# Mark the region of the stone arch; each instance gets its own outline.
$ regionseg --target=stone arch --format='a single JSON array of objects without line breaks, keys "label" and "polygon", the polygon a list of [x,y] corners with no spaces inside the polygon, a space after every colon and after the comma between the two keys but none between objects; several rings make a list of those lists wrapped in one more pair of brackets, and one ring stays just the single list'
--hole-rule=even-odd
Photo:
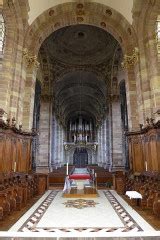
[{"label": "stone arch", "polygon": [[155,114],[159,108],[160,106],[160,93],[159,95],[160,89],[160,62],[157,49],[156,32],[156,23],[158,15],[160,15],[160,1],[156,0],[150,0],[148,4],[148,8],[146,12],[146,16],[145,21],[144,28],[145,41],[146,51],[146,56],[148,63],[148,69],[150,86],[150,90],[151,108],[152,108],[151,115],[155,120],[155,121],[159,120],[158,114]]},{"label": "stone arch", "polygon": [[[31,25],[28,30],[26,37],[25,46],[31,52],[36,55],[37,55],[41,45],[48,36],[55,31],[59,29],[69,25],[82,24],[86,24],[96,26],[105,30],[115,37],[115,38],[120,44],[124,52],[125,53],[129,53],[133,50],[136,45],[136,36],[133,28],[123,16],[115,10],[102,4],[98,3],[86,3],[82,4],[69,2],[67,3],[60,4],[43,12]],[[111,14],[108,13],[108,10],[110,10]]]},{"label": "stone arch", "polygon": [[[133,25],[137,33],[137,39],[139,50],[140,60],[139,65],[136,69],[136,74],[138,95],[139,109],[140,116],[139,118],[141,123],[145,124],[145,120],[148,116],[149,118],[153,117],[153,112],[156,112],[158,103],[158,99],[156,98],[157,92],[160,87],[157,82],[160,77],[158,73],[160,65],[158,63],[156,43],[155,33],[155,29],[157,17],[160,12],[160,2],[156,0],[140,1],[136,0],[134,3],[133,12]],[[142,70],[146,74],[141,74]],[[143,11],[140,10],[143,9]]]},{"label": "stone arch", "polygon": [[[96,159],[95,161],[97,153],[98,152],[94,151],[93,146],[86,146],[88,145],[84,146],[85,147],[88,154],[88,164],[94,164],[96,163]],[[65,151],[66,162],[70,162],[68,163],[73,164],[73,156],[74,152],[77,147],[76,145],[73,145],[69,150]],[[53,164],[54,166],[54,163]]]},{"label": "stone arch", "polygon": [[[29,53],[33,56],[37,55],[41,45],[48,36],[55,31],[66,26],[71,25],[80,24],[84,24],[96,26],[103,29],[111,34],[119,43],[123,50],[123,53],[131,55],[133,51],[137,44],[136,35],[133,28],[123,16],[115,10],[110,8],[105,5],[98,3],[83,3],[83,4],[72,2],[60,4],[43,12],[31,25],[29,28],[25,38],[25,48],[27,48]],[[132,91],[130,88],[131,81],[135,81],[133,72],[129,77],[127,81],[128,81],[127,89],[128,93],[128,104],[131,105],[136,98],[136,84],[132,85]],[[132,116],[132,109],[135,108],[135,103],[134,106],[130,106],[130,128],[133,129],[137,124],[137,118],[135,112],[135,116]],[[30,79],[26,80],[32,83],[30,88],[30,92],[34,92],[34,81]],[[30,117],[29,122],[25,123],[24,124],[26,128],[30,128],[32,124],[32,120]],[[24,97],[24,108],[27,109],[27,107],[30,103],[30,100],[26,100]],[[34,106],[29,106],[30,110]],[[23,116],[24,120],[27,116]],[[27,93],[29,90],[27,87]],[[131,96],[129,96],[131,92]],[[25,111],[28,112],[29,110]]]},{"label": "stone arch", "polygon": [[[18,115],[21,119],[23,106],[22,105],[22,97],[20,92],[23,88],[25,79],[22,75],[22,60],[23,38],[24,28],[27,21],[24,23],[22,17],[21,3],[19,0],[14,2],[10,1],[4,1],[3,8],[3,15],[5,20],[6,32],[6,36],[4,52],[3,63],[2,65],[3,77],[1,80],[0,97],[0,103],[8,115],[7,117],[15,117],[18,122],[22,121],[18,119]],[[27,12],[24,18],[27,18]],[[27,2],[23,5],[27,5]]]}]

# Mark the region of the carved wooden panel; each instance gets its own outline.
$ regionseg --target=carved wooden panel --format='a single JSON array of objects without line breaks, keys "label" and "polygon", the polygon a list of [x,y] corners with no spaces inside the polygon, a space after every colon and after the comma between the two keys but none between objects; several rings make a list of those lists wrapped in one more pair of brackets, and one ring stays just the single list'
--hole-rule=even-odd
[{"label": "carved wooden panel", "polygon": [[144,131],[144,130],[141,132],[137,132],[128,134],[129,151],[129,155],[130,165],[132,168],[134,172],[153,171],[160,171],[160,129],[158,124],[158,127],[149,128]]},{"label": "carved wooden panel", "polygon": [[10,130],[4,130],[4,131],[0,133],[0,172],[9,172],[14,171],[25,172],[29,172],[31,169],[31,144],[32,138],[29,136],[22,135],[14,133]]},{"label": "carved wooden panel", "polygon": [[2,135],[0,135],[0,172],[2,172],[5,167],[4,164],[4,153],[5,155],[4,150],[4,144],[5,146],[4,136]]},{"label": "carved wooden panel", "polygon": [[143,147],[142,136],[136,135],[137,136],[133,136],[130,138],[129,145],[129,153],[130,167],[132,168],[134,172],[140,172],[144,170],[144,159],[143,150],[144,152]]}]

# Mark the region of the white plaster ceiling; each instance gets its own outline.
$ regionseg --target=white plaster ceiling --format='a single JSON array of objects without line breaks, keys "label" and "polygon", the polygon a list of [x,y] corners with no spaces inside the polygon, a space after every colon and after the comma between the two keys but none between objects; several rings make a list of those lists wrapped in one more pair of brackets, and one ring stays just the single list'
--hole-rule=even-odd
[{"label": "white plaster ceiling", "polygon": [[[75,2],[75,0],[69,0],[71,1],[65,0],[28,0],[29,2],[30,9],[29,16],[29,24],[33,24],[31,23],[41,14],[46,10],[59,4],[65,3],[68,2]],[[94,2],[103,4],[114,9],[120,13],[127,19],[130,24],[132,23],[132,14],[133,0],[91,0],[88,2]]]}]

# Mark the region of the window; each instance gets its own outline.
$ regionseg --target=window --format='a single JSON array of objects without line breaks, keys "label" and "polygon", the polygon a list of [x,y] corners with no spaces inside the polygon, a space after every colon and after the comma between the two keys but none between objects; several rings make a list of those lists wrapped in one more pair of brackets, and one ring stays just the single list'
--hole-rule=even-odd
[{"label": "window", "polygon": [[4,19],[2,14],[0,14],[0,57],[4,56],[3,55],[4,46],[5,38],[5,26]]},{"label": "window", "polygon": [[158,16],[156,24],[156,37],[157,47],[158,59],[160,62],[160,16]]}]

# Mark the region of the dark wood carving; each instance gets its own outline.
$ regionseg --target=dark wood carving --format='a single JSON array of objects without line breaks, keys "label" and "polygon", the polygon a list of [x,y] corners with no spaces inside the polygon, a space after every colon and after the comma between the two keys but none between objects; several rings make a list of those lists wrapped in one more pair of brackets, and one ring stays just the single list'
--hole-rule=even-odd
[{"label": "dark wood carving", "polygon": [[20,210],[28,204],[30,200],[31,199],[38,195],[42,194],[46,193],[45,192],[48,188],[48,175],[42,174],[38,174],[34,173],[30,174],[22,173],[17,173],[19,172],[13,173],[14,172],[8,173],[0,172],[0,220],[6,219],[5,218],[9,215],[14,214],[15,209],[16,210]]},{"label": "dark wood carving", "polygon": [[154,171],[160,171],[160,121],[158,121],[155,125],[151,120],[145,128],[141,128],[140,131],[134,132],[127,132],[126,135],[128,137],[129,151],[129,155],[130,165],[133,170],[133,172]]},{"label": "dark wood carving", "polygon": [[31,150],[32,140],[33,138],[36,134],[36,132],[28,132],[22,131],[22,125],[18,128],[16,128],[15,123],[15,119],[12,119],[12,122],[10,126],[10,122],[9,120],[6,122],[2,120],[2,116],[0,114],[0,172],[30,172],[31,170],[32,163],[31,162],[32,158],[31,157]]}]

